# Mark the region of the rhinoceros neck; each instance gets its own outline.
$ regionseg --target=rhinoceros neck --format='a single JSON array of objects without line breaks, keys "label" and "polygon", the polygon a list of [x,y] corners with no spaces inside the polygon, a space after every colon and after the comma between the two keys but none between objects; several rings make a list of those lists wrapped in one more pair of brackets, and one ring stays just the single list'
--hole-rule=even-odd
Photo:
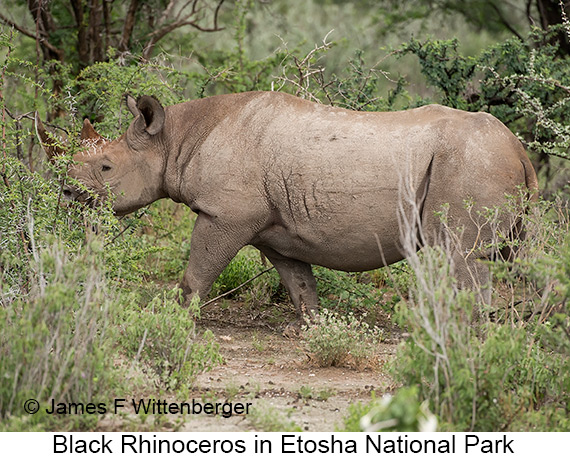
[{"label": "rhinoceros neck", "polygon": [[250,93],[222,95],[195,100],[172,106],[166,108],[166,132],[165,151],[166,157],[164,177],[164,188],[168,196],[176,202],[182,202],[190,205],[194,197],[188,191],[189,185],[188,180],[192,160],[196,155],[201,146],[218,124],[235,112],[249,100],[259,94],[251,91]]}]

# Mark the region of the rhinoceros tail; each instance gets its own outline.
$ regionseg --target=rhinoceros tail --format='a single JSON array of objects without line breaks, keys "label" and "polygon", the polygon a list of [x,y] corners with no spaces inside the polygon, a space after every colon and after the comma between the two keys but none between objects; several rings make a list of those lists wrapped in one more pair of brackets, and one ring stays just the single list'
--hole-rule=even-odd
[{"label": "rhinoceros tail", "polygon": [[[521,156],[520,160],[524,171],[527,202],[521,201],[522,206],[521,210],[526,214],[529,211],[528,202],[538,201],[539,188],[537,176],[533,166],[528,157],[525,151],[521,144]],[[510,237],[512,241],[516,239],[523,241],[526,237],[526,232],[523,221],[524,215],[520,214],[511,230]],[[519,249],[514,243],[499,250],[501,259],[508,261],[512,261],[518,254]],[[524,199],[523,195],[520,196]]]},{"label": "rhinoceros tail", "polygon": [[529,193],[529,200],[534,201],[538,201],[538,193],[539,189],[537,176],[533,166],[524,151],[524,156],[521,160],[522,165],[524,169],[525,177],[525,183]]}]

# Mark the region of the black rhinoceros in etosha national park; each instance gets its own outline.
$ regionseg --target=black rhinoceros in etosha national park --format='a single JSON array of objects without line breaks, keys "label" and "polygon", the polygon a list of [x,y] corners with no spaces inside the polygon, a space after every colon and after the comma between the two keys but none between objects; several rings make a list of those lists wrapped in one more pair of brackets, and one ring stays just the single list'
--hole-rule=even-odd
[{"label": "black rhinoceros in etosha national park", "polygon": [[[105,200],[110,188],[115,213],[122,216],[164,197],[187,205],[198,215],[192,232],[190,260],[180,285],[187,299],[195,294],[207,296],[214,281],[242,247],[252,245],[261,251],[277,269],[300,317],[317,309],[318,299],[311,264],[347,271],[365,271],[391,264],[405,257],[403,238],[405,230],[422,230],[418,240],[431,245],[446,239],[441,232],[463,226],[460,242],[451,252],[452,270],[460,286],[477,288],[481,300],[490,301],[489,268],[482,260],[495,254],[485,247],[496,235],[490,226],[473,223],[472,215],[479,209],[501,206],[509,194],[518,194],[523,187],[532,199],[538,188],[536,174],[520,141],[502,123],[490,114],[466,112],[434,104],[399,112],[358,112],[311,102],[280,92],[250,92],[209,97],[164,108],[154,97],[126,98],[134,119],[124,134],[112,141],[102,138],[86,119],[80,136],[86,147],[74,156],[75,164],[68,173]],[[49,156],[56,153],[40,122],[37,131]],[[86,192],[69,186],[64,192],[67,198],[86,201]],[[444,204],[448,208],[446,229],[442,229],[440,212]],[[513,225],[507,215],[499,225]],[[475,202],[470,213],[466,208],[465,201]]]}]

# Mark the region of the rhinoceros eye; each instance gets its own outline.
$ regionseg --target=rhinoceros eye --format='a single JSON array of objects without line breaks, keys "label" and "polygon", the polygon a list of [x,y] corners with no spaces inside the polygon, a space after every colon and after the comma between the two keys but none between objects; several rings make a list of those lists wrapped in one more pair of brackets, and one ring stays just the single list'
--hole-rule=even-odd
[{"label": "rhinoceros eye", "polygon": [[102,165],[101,170],[102,172],[106,172],[111,170],[111,167],[107,165]]}]

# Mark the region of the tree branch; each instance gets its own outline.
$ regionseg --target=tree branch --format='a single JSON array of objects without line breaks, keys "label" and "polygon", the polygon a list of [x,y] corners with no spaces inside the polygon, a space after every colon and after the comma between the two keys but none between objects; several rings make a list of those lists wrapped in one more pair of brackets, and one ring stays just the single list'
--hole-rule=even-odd
[{"label": "tree branch", "polygon": [[[218,29],[218,22],[219,12],[221,7],[225,0],[220,0],[215,10],[214,15],[214,29]],[[219,30],[221,30],[220,28]]]},{"label": "tree branch", "polygon": [[243,287],[262,275],[270,271],[276,267],[271,266],[241,284],[234,288],[204,303],[200,306],[200,310],[201,310],[213,303],[224,297],[229,295]]},{"label": "tree branch", "polygon": [[102,41],[103,37],[102,29],[103,17],[103,2],[106,0],[90,0],[88,7],[89,14],[87,35],[88,61],[89,64],[99,61],[103,61],[105,57],[105,49]]},{"label": "tree branch", "polygon": [[[19,32],[23,35],[36,40],[36,33],[28,30],[14,22],[9,19],[0,12],[0,21],[6,25],[13,28]],[[38,40],[41,45],[53,53],[58,56],[58,60],[63,60],[64,52],[62,49],[58,48],[50,43],[45,37],[38,37]]]},{"label": "tree branch", "polygon": [[5,16],[1,13],[0,14],[0,22],[1,22],[13,28],[24,35],[31,38],[36,39],[36,35],[35,32],[32,32],[20,26],[16,23],[12,21]]},{"label": "tree branch", "polygon": [[104,20],[105,40],[104,45],[105,53],[108,48],[109,48],[111,44],[110,35],[110,26],[111,22],[109,6],[109,2],[105,0],[103,0],[103,14]]},{"label": "tree branch", "polygon": [[527,0],[526,7],[526,15],[530,25],[533,26],[535,26],[535,21],[531,14],[532,0]]},{"label": "tree branch", "polygon": [[[220,0],[214,12],[213,27],[205,27],[199,24],[197,20],[190,20],[202,9],[197,7],[199,0],[192,0],[192,11],[179,20],[181,11],[189,5],[190,0],[183,6],[176,16],[177,20],[163,26],[152,32],[147,35],[148,39],[143,51],[143,58],[148,60],[157,42],[176,29],[186,26],[190,26],[202,32],[214,32],[223,30],[224,28],[218,26],[218,20],[220,9],[225,0]],[[164,23],[174,6],[175,0],[171,0],[159,20],[157,24]]]},{"label": "tree branch", "polygon": [[82,67],[87,66],[89,61],[87,41],[88,35],[87,36],[88,31],[86,29],[84,19],[84,9],[82,0],[71,0],[71,5],[72,7],[77,29],[77,51],[81,68]]},{"label": "tree branch", "polygon": [[125,20],[121,37],[118,46],[118,51],[124,52],[128,50],[128,45],[130,41],[135,24],[135,18],[136,14],[139,4],[139,0],[131,0],[127,13]]},{"label": "tree branch", "polygon": [[[189,0],[179,9],[175,19],[174,22],[179,22],[187,20],[190,17],[194,16],[199,10],[197,7],[197,5],[200,0]],[[184,19],[180,19],[182,12],[187,8],[190,3],[192,3],[192,5],[190,13],[189,13],[184,16]]]},{"label": "tree branch", "polygon": [[167,6],[161,15],[157,22],[157,25],[161,25],[165,23],[174,7],[177,1],[178,0],[170,0]]},{"label": "tree branch", "polygon": [[507,20],[498,6],[493,2],[491,2],[491,6],[496,12],[498,16],[499,21],[512,33],[518,38],[522,41],[524,41],[523,37],[516,30]]}]

